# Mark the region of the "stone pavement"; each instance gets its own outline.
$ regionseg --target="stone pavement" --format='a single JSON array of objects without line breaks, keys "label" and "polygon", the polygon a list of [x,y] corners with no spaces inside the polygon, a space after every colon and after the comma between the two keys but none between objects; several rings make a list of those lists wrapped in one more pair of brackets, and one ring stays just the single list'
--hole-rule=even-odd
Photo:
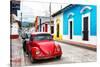
[{"label": "stone pavement", "polygon": [[62,40],[58,40],[56,41],[60,42],[71,45],[84,48],[89,49],[95,51],[96,51],[96,47],[97,49],[96,45],[88,44],[79,42],[71,41],[66,40],[68,41]]},{"label": "stone pavement", "polygon": [[11,59],[10,57],[11,64],[11,67],[19,67],[25,64],[23,63],[24,59],[22,47],[21,40],[19,39],[11,39],[11,45],[10,43],[11,47],[10,50],[11,48],[11,53],[10,51],[11,55]]},{"label": "stone pavement", "polygon": [[96,51],[91,50],[82,48],[75,46],[70,45],[65,43],[57,42],[55,43],[59,43],[60,47],[61,46],[63,54],[62,55],[61,59],[56,59],[52,58],[54,59],[41,60],[37,61],[37,62],[32,64],[30,61],[29,57],[26,55],[24,55],[25,63],[24,61],[25,65],[26,66],[35,66],[46,65],[59,64],[64,64],[77,63],[81,63],[92,62],[96,62],[97,58],[97,57],[96,53],[97,55]]},{"label": "stone pavement", "polygon": [[43,62],[40,61],[37,63],[32,64],[30,61],[29,57],[23,53],[22,45],[22,41],[19,37],[19,39],[12,39],[11,42],[11,67],[18,67],[29,66],[40,65],[53,64],[57,64],[70,63],[74,63],[89,62],[95,62],[96,60],[96,51],[94,51],[82,48],[70,45],[71,44],[67,44],[62,42],[58,42],[61,46],[63,53],[62,58],[59,60],[54,60],[56,59],[52,60],[42,61]]}]

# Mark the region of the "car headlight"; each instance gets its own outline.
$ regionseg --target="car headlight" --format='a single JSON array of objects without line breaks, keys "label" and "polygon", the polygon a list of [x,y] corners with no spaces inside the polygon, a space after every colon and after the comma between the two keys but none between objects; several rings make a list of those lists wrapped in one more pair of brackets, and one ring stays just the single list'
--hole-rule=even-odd
[{"label": "car headlight", "polygon": [[40,54],[40,50],[36,50],[36,55]]},{"label": "car headlight", "polygon": [[54,42],[56,46],[57,44],[59,43],[55,41],[56,42]]},{"label": "car headlight", "polygon": [[55,41],[56,51],[58,51],[58,53],[61,49],[58,42]]},{"label": "car headlight", "polygon": [[60,51],[60,47],[58,46],[56,46],[56,50],[59,51]]}]

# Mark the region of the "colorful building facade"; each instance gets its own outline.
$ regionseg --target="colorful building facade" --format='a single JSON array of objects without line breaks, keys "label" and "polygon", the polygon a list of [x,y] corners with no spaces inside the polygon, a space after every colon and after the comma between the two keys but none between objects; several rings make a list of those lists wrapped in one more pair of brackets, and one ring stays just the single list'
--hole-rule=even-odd
[{"label": "colorful building facade", "polygon": [[61,13],[61,14],[56,16],[55,18],[54,16],[54,39],[57,40],[62,40],[63,32],[63,13]]},{"label": "colorful building facade", "polygon": [[10,18],[11,28],[10,26],[11,31],[10,35],[10,39],[18,39],[19,37],[19,29],[21,26],[21,24],[18,18],[17,19],[17,14],[18,14],[17,10],[20,10],[20,1],[15,0],[11,0],[10,3]]},{"label": "colorful building facade", "polygon": [[[97,12],[96,6],[92,5],[84,5],[76,4],[78,5],[74,4],[70,4],[72,5],[69,5],[66,7],[62,9],[56,13],[51,16],[53,16],[55,21],[54,22],[55,28],[53,29],[55,29],[54,33],[55,33],[54,39],[56,39],[68,41],[72,41],[84,43],[95,45],[96,45],[96,41],[97,29],[97,22],[96,17],[97,19],[96,10]],[[59,29],[57,32],[57,28]]]},{"label": "colorful building facade", "polygon": [[38,16],[38,21],[37,28],[38,26],[37,30],[38,28],[38,32],[47,32],[53,34],[54,32],[54,24],[52,23],[54,23],[53,19],[50,23],[50,17],[48,17]]}]

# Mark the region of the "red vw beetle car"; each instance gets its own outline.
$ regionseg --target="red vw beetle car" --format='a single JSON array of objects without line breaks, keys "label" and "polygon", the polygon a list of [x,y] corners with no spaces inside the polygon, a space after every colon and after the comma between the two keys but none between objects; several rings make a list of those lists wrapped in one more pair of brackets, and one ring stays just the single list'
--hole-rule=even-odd
[{"label": "red vw beetle car", "polygon": [[26,41],[25,49],[26,48],[25,50],[29,57],[32,63],[36,61],[37,60],[45,59],[56,58],[60,59],[62,54],[62,51],[60,45],[56,43],[53,39],[51,34],[47,33],[34,33],[30,35],[29,41]]}]

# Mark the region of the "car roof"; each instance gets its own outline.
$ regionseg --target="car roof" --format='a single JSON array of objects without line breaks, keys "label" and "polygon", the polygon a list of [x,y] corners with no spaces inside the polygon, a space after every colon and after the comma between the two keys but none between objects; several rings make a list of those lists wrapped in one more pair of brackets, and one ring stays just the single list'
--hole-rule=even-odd
[{"label": "car roof", "polygon": [[42,34],[51,34],[47,32],[34,32],[32,33],[31,34],[31,35],[35,35]]}]

